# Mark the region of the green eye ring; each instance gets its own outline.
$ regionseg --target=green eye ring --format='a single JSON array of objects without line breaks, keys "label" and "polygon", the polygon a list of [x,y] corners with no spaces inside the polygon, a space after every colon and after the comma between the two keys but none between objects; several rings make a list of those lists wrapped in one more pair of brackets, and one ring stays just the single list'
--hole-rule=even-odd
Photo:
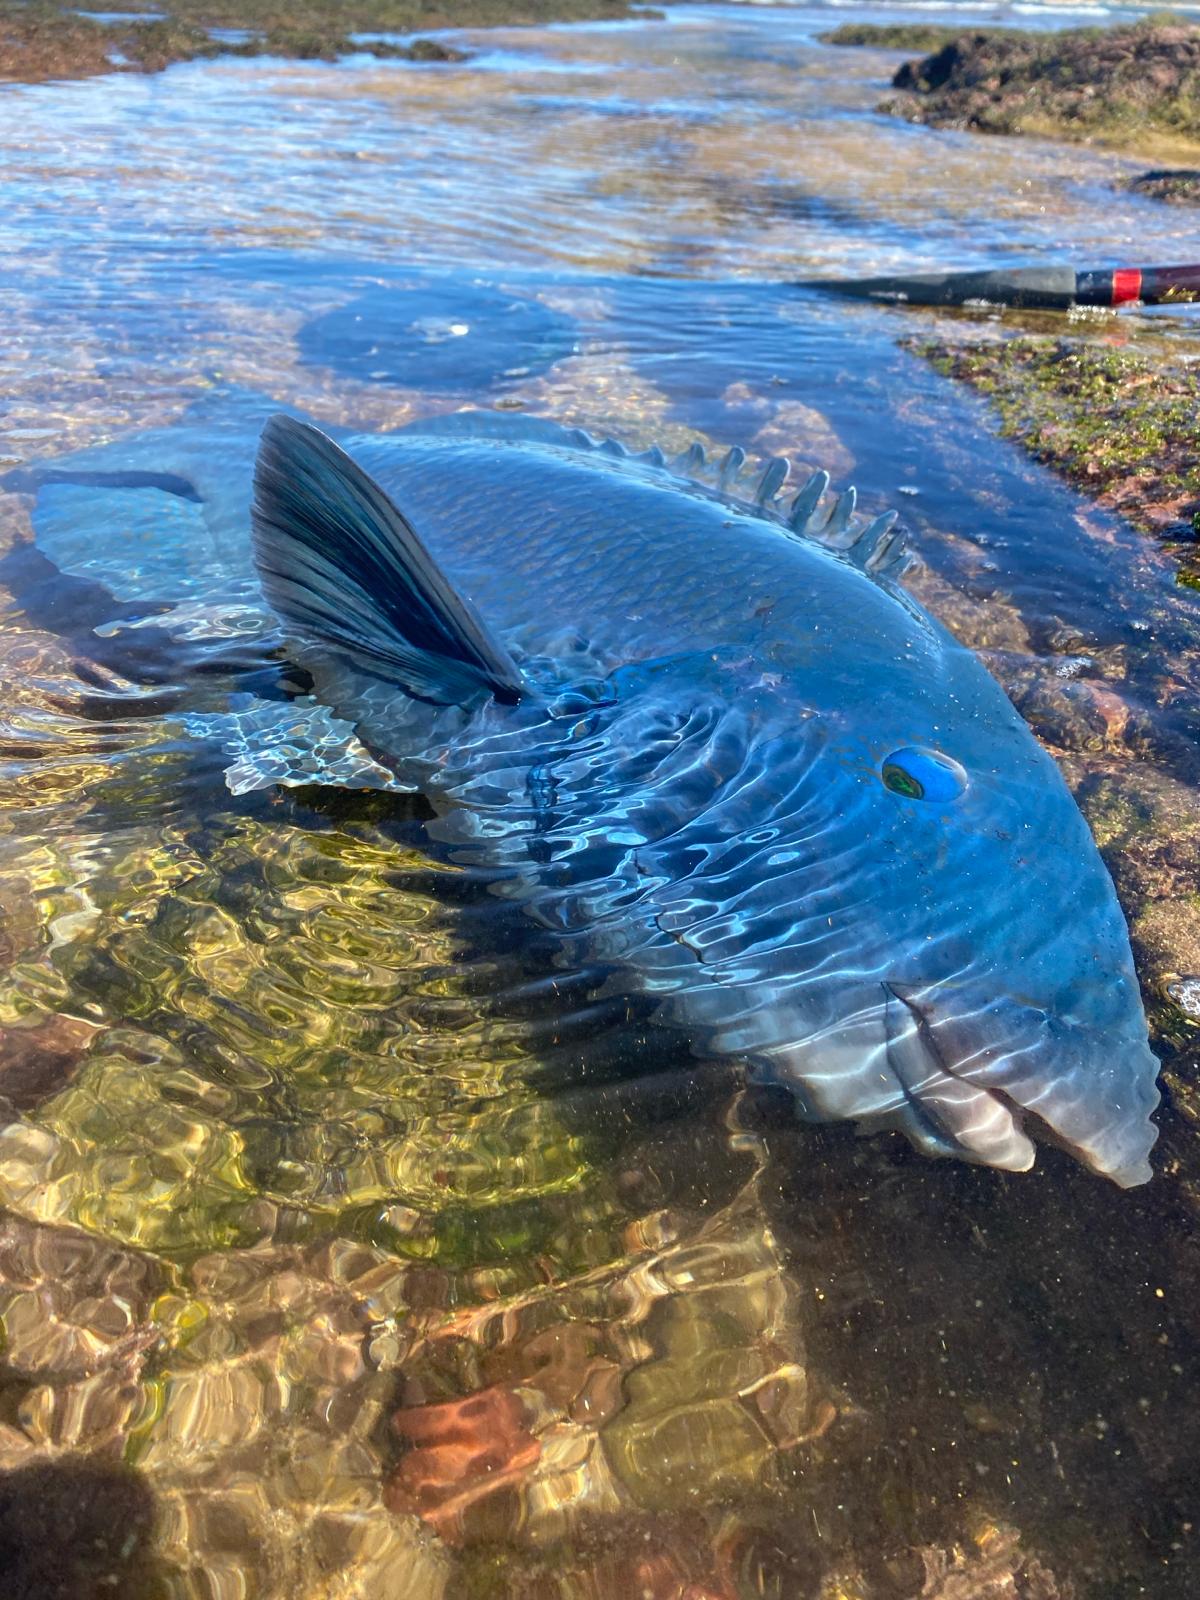
[{"label": "green eye ring", "polygon": [[919,781],[902,767],[893,762],[887,762],[882,769],[882,776],[885,787],[892,792],[908,798],[923,799],[925,791]]},{"label": "green eye ring", "polygon": [[883,784],[890,792],[909,800],[925,800],[941,803],[951,802],[963,794],[968,785],[967,773],[958,762],[939,751],[910,746],[896,751],[883,762],[880,771]]}]

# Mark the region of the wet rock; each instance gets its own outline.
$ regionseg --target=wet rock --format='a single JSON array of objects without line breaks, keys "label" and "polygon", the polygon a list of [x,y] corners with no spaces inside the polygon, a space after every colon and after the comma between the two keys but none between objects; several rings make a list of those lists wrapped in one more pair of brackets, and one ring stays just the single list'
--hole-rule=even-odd
[{"label": "wet rock", "polygon": [[1070,681],[1038,675],[1028,685],[1006,684],[1017,708],[1044,741],[1060,750],[1085,751],[1103,751],[1121,747],[1130,735],[1135,713],[1125,698],[1111,687],[1089,680]]},{"label": "wet rock", "polygon": [[1200,526],[1200,472],[1194,450],[1194,418],[1200,395],[1200,376],[1188,362],[1163,353],[1145,354],[1077,339],[1014,338],[907,342],[945,375],[969,384],[997,406],[1003,435],[1014,438],[1081,490],[1145,530],[1176,539],[1194,539]]},{"label": "wet rock", "polygon": [[333,61],[348,55],[365,53],[379,58],[426,62],[457,62],[467,59],[466,53],[436,40],[418,39],[410,45],[395,44],[382,39],[356,39],[329,26],[294,27],[285,25],[270,27],[265,34],[235,48],[237,54],[271,54],[291,59]]},{"label": "wet rock", "polygon": [[1078,786],[1077,797],[1113,877],[1129,920],[1135,955],[1146,987],[1168,998],[1171,985],[1179,983],[1183,975],[1200,972],[1200,798],[1190,785],[1142,766],[1132,769],[1123,765],[1096,770]]},{"label": "wet rock", "polygon": [[931,125],[964,127],[992,133],[1032,133],[1136,146],[1153,131],[1192,141],[1200,140],[1200,121],[1195,94],[1200,67],[1200,27],[1185,19],[1149,19],[1109,29],[1084,29],[1050,33],[990,32],[964,33],[932,54],[901,66],[892,83],[903,95],[884,102],[882,108]]},{"label": "wet rock", "polygon": [[[406,44],[352,38],[351,33],[405,33],[417,28],[470,27],[563,20],[620,18],[637,14],[624,0],[469,0],[453,5],[424,4],[421,0],[356,0],[353,5],[329,4],[327,0],[306,0],[286,6],[270,0],[228,6],[220,0],[172,0],[165,16],[141,20],[97,10],[94,17],[58,0],[38,0],[37,5],[8,7],[0,18],[0,79],[32,82],[129,71],[156,73],[175,63],[232,54],[245,56],[278,55],[293,59],[332,61],[355,52],[419,62],[458,61],[463,53],[441,41],[421,38]],[[250,32],[239,44],[214,36],[214,25]]]},{"label": "wet rock", "polygon": [[55,7],[48,12],[33,12],[29,15],[6,13],[0,26],[0,79],[34,81],[57,76],[87,76],[112,70],[112,45],[106,30],[95,20],[69,16],[68,12]]},{"label": "wet rock", "polygon": [[[1136,953],[1141,954],[1152,972],[1172,973],[1180,967],[1193,969],[1200,964],[1200,902],[1196,894],[1174,895],[1160,893],[1159,897],[1151,900],[1131,919],[1131,936]],[[1172,981],[1160,979],[1164,991],[1170,994],[1175,985]]]},{"label": "wet rock", "polygon": [[1129,180],[1127,187],[1132,191],[1147,198],[1157,199],[1175,205],[1200,205],[1200,169],[1182,168],[1178,169],[1156,169],[1140,174]]},{"label": "wet rock", "polygon": [[406,47],[406,58],[415,61],[430,61],[451,62],[465,60],[465,53],[440,40],[422,38],[414,41],[411,45]]}]

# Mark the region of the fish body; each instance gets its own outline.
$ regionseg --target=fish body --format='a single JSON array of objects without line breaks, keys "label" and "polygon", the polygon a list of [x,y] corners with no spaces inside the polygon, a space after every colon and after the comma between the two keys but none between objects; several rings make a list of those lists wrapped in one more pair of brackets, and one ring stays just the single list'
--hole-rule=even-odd
[{"label": "fish body", "polygon": [[347,722],[395,782],[428,794],[438,814],[431,830],[557,937],[562,965],[599,966],[656,999],[659,1019],[686,1031],[698,1053],[743,1057],[758,1078],[789,1087],[803,1116],[900,1130],[925,1151],[1016,1170],[1032,1165],[1035,1126],[1122,1185],[1148,1178],[1156,1076],[1123,919],[1108,874],[1058,772],[982,665],[897,586],[887,524],[860,530],[843,499],[822,542],[809,535],[819,479],[786,515],[775,500],[784,467],[770,466],[756,502],[667,469],[660,455],[634,459],[547,424],[470,412],[388,437],[347,441],[348,455],[308,426],[280,417],[266,427],[256,480],[255,553],[265,590],[322,702]]}]

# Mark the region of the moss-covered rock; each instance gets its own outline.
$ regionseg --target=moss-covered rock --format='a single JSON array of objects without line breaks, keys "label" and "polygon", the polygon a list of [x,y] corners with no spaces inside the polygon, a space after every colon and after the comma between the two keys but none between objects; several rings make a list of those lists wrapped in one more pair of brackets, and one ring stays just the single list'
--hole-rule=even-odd
[{"label": "moss-covered rock", "polygon": [[401,44],[379,39],[356,40],[346,34],[314,27],[283,26],[270,28],[266,33],[236,48],[236,53],[250,55],[264,53],[291,59],[332,61],[351,54],[370,54],[379,59],[396,59],[420,62],[455,62],[465,60],[467,54],[440,41],[424,38],[415,40],[410,44]]},{"label": "moss-covered rock", "polygon": [[1140,174],[1128,181],[1128,187],[1132,192],[1170,204],[1183,205],[1200,205],[1200,169],[1184,168],[1180,169],[1157,169]]},{"label": "moss-covered rock", "polygon": [[1190,19],[1158,15],[1116,28],[1030,33],[999,31],[963,33],[924,58],[904,64],[892,82],[902,95],[886,102],[883,108],[923,123],[997,133],[1031,133],[1135,147],[1155,138],[1200,145],[1200,26]]},{"label": "moss-covered rock", "polygon": [[1022,337],[987,341],[910,341],[910,345],[946,375],[967,382],[997,405],[1003,434],[1015,439],[1078,486],[1143,529],[1174,538],[1194,539],[1200,532],[1200,460],[1197,455],[1197,406],[1200,401],[1200,370],[1179,356],[1169,361],[1081,340]]},{"label": "moss-covered rock", "polygon": [[817,35],[821,42],[840,47],[860,47],[933,53],[958,39],[962,32],[961,28],[934,24],[912,23],[879,24],[858,22],[850,22]]},{"label": "moss-covered rock", "polygon": [[[105,11],[102,0],[91,17],[63,0],[0,0],[0,81],[37,81],[78,78],[119,71],[157,72],[174,63],[231,54],[331,61],[352,53],[369,53],[383,58],[430,62],[463,60],[462,52],[442,41],[421,38],[403,44],[385,39],[355,40],[354,34],[403,33],[454,27],[479,27],[628,17],[634,13],[627,0],[417,0],[249,0],[168,0],[165,16],[158,0],[133,0],[128,10],[148,12],[145,22]],[[239,42],[214,36],[214,29],[237,29],[248,36]]]}]

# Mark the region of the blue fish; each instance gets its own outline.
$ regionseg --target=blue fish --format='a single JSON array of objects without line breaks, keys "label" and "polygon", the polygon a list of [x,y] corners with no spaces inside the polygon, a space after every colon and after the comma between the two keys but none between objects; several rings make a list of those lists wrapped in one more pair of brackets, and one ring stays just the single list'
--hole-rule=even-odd
[{"label": "blue fish", "polygon": [[802,1116],[901,1131],[922,1151],[1018,1171],[1033,1165],[1037,1132],[1123,1186],[1148,1179],[1157,1078],[1122,913],[1089,833],[1056,769],[983,666],[899,587],[900,547],[888,518],[863,527],[845,495],[819,532],[828,479],[818,474],[783,508],[784,462],[770,463],[756,495],[739,495],[740,451],[712,483],[699,450],[669,468],[658,451],[637,459],[546,422],[469,413],[340,447],[311,426],[281,414],[264,428],[255,476],[253,548],[264,591],[324,707],[351,725],[389,781],[427,794],[437,814],[430,831],[554,935],[563,967],[598,966],[654,999],[656,1019],[686,1032],[698,1054],[743,1058],[757,1080],[788,1087]]}]

